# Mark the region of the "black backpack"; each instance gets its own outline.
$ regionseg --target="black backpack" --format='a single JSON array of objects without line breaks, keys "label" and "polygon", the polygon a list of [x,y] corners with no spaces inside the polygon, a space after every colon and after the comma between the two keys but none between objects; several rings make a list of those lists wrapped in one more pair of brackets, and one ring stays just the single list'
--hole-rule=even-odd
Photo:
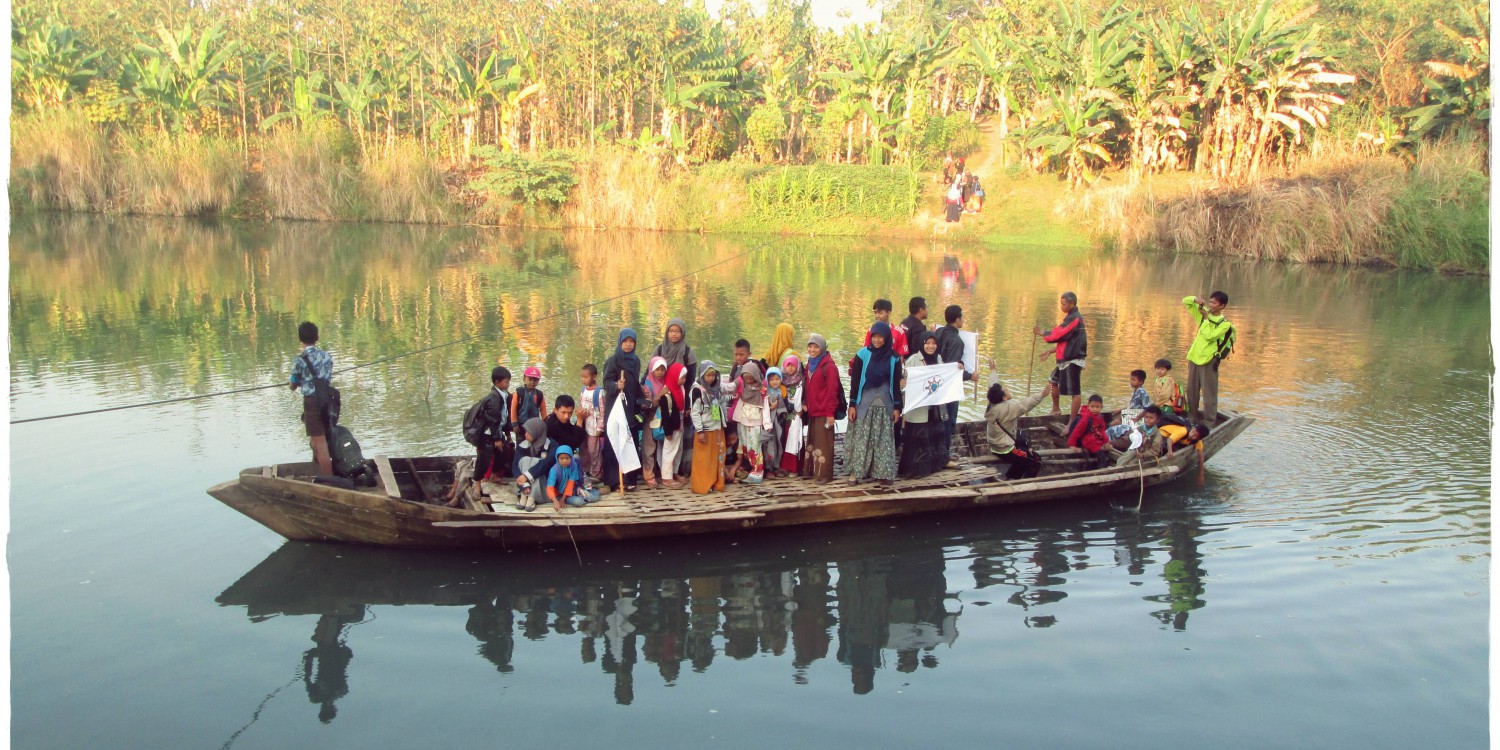
[{"label": "black backpack", "polygon": [[473,404],[464,414],[462,422],[462,431],[465,441],[477,447],[482,444],[487,429],[482,420],[486,406],[489,401],[489,396],[486,397]]},{"label": "black backpack", "polygon": [[329,449],[334,471],[337,476],[358,480],[373,478],[373,473],[363,456],[359,445],[348,428],[341,425],[333,426],[329,434]]},{"label": "black backpack", "polygon": [[340,416],[341,406],[341,395],[338,389],[332,386],[331,380],[317,378],[309,357],[305,350],[300,356],[312,378],[315,402],[330,428],[337,425]]}]

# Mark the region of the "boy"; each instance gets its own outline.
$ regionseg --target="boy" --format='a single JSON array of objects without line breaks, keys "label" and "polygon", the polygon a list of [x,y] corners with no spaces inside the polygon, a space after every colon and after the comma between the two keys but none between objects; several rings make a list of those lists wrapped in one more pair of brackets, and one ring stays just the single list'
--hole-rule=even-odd
[{"label": "boy", "polygon": [[1152,405],[1149,395],[1144,387],[1146,376],[1144,370],[1132,370],[1129,377],[1132,393],[1128,406],[1120,411],[1107,432],[1109,439],[1113,440],[1128,431],[1129,427],[1128,422],[1136,421],[1143,410]]},{"label": "boy", "polygon": [[523,387],[515,393],[511,401],[509,412],[511,426],[518,442],[525,440],[523,426],[530,418],[540,418],[547,413],[544,394],[537,388],[541,375],[539,368],[531,366],[525,369],[523,375]]},{"label": "boy", "polygon": [[[959,334],[963,325],[963,311],[959,305],[950,305],[945,309],[944,316],[946,325],[937,329],[939,354],[943,362],[963,363],[965,353],[965,343]],[[946,417],[944,421],[945,446],[951,447],[952,438],[956,430],[959,403],[955,402],[946,405]],[[962,381],[971,381],[974,377],[966,370],[962,376]],[[946,468],[956,468],[957,462],[950,459]]]},{"label": "boy", "polygon": [[920,341],[922,334],[926,332],[925,320],[928,316],[928,307],[924,297],[913,297],[909,302],[909,316],[900,324],[909,347],[911,342]]},{"label": "boy", "polygon": [[598,371],[596,366],[591,363],[584,365],[581,371],[582,388],[578,399],[577,420],[585,429],[585,440],[583,450],[579,457],[580,471],[591,479],[600,480],[602,471],[602,452],[604,436],[604,390],[596,385]]},{"label": "boy", "polygon": [[1154,366],[1156,376],[1152,382],[1150,390],[1152,403],[1159,408],[1162,413],[1171,415],[1181,410],[1182,402],[1182,393],[1180,387],[1169,374],[1173,364],[1168,360],[1163,358],[1157,360]]},{"label": "boy", "polygon": [[1102,468],[1106,460],[1104,451],[1108,444],[1105,427],[1102,397],[1097,394],[1093,394],[1088,398],[1087,405],[1079,411],[1069,434],[1067,442],[1068,447],[1082,448],[1090,457],[1094,464],[1094,468]]},{"label": "boy", "polygon": [[1194,424],[1190,428],[1175,424],[1162,424],[1158,429],[1160,436],[1160,450],[1168,455],[1172,455],[1178,446],[1193,446],[1201,453],[1203,449],[1201,441],[1210,434],[1211,428],[1205,424]]},{"label": "boy", "polygon": [[1189,365],[1186,393],[1186,409],[1188,418],[1199,418],[1198,409],[1201,391],[1202,419],[1211,425],[1217,418],[1218,371],[1221,362],[1232,350],[1235,343],[1235,327],[1221,315],[1229,300],[1227,294],[1221,291],[1214,291],[1207,300],[1194,296],[1185,297],[1183,301],[1197,326],[1197,332],[1187,356]]},{"label": "boy", "polygon": [[[1087,338],[1083,319],[1077,308],[1077,298],[1074,292],[1068,291],[1059,296],[1059,306],[1064,315],[1063,321],[1051,331],[1044,333],[1039,326],[1034,327],[1034,334],[1042,337],[1046,342],[1055,344],[1054,356],[1056,365],[1052,376],[1053,414],[1060,414],[1060,395],[1071,395],[1070,418],[1069,426],[1079,413],[1081,394],[1081,371],[1086,366]],[[1046,359],[1049,353],[1044,351],[1040,359]]]},{"label": "boy", "polygon": [[[727,393],[732,393],[734,384],[738,382],[740,374],[745,364],[751,362],[751,346],[747,339],[742,338],[735,341],[733,365],[727,378],[721,386]],[[725,455],[726,476],[730,482],[737,478],[742,462],[740,454],[737,429],[725,429],[726,448]],[[728,426],[733,423],[738,397],[730,396],[725,413],[725,421]]]},{"label": "boy", "polygon": [[[478,418],[481,431],[475,444],[476,456],[473,477],[474,481],[480,483],[506,476],[506,467],[512,466],[514,461],[513,446],[510,442],[509,421],[508,417],[510,394],[508,390],[512,376],[509,370],[502,366],[496,366],[491,373],[492,389],[485,398]],[[462,504],[462,495],[455,494],[446,506],[459,508]]]},{"label": "boy", "polygon": [[[1154,459],[1158,454],[1159,428],[1160,409],[1155,406],[1148,406],[1141,412],[1139,424],[1135,425],[1142,437],[1139,448],[1131,448],[1131,436],[1126,432],[1112,439],[1111,447],[1123,452],[1115,461],[1115,467],[1125,466],[1135,462],[1138,456],[1141,460]],[[1127,431],[1131,425],[1125,425]]]},{"label": "boy", "polygon": [[327,476],[334,475],[327,437],[329,428],[326,408],[318,403],[315,381],[330,382],[334,363],[329,354],[316,346],[319,339],[318,327],[310,321],[304,321],[298,327],[298,337],[303,350],[294,361],[293,368],[289,378],[290,390],[299,391],[303,398],[302,420],[320,474]]},{"label": "boy", "polygon": [[[903,359],[909,355],[907,338],[904,330],[899,326],[891,325],[890,318],[893,306],[889,300],[883,299],[876,299],[873,308],[875,322],[883,322],[891,326],[892,336],[892,346],[893,352]],[[868,328],[864,346],[870,346],[871,334]],[[779,363],[771,363],[772,366]]]},{"label": "boy", "polygon": [[557,511],[563,510],[564,504],[571,507],[580,507],[599,499],[598,493],[586,487],[579,470],[574,464],[574,457],[572,449],[565,445],[557,447],[555,463],[548,472],[546,490],[546,494]]}]

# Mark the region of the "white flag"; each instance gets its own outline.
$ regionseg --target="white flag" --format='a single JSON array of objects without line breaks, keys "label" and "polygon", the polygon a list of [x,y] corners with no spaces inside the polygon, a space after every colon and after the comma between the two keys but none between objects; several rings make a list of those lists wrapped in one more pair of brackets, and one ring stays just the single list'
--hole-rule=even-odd
[{"label": "white flag", "polygon": [[964,352],[963,363],[965,371],[972,375],[977,372],[977,333],[968,331],[959,331],[958,333],[964,344]]},{"label": "white flag", "polygon": [[635,446],[625,404],[625,395],[622,391],[617,400],[606,425],[607,437],[614,452],[622,472],[630,472],[641,468],[640,458]]},{"label": "white flag", "polygon": [[908,413],[918,408],[945,404],[960,401],[963,395],[963,371],[949,362],[943,364],[908,367],[906,371],[906,386],[904,390],[904,401],[903,414]]},{"label": "white flag", "polygon": [[800,414],[803,390],[799,388],[788,401],[789,412],[793,415],[788,427],[783,454],[794,456],[799,456],[802,447],[803,437],[803,426]]}]

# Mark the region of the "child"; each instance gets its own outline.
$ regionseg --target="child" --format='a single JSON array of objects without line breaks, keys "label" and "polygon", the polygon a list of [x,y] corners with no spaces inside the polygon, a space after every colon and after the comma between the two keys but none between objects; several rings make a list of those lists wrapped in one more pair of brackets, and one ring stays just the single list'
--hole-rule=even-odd
[{"label": "child", "polygon": [[[904,359],[910,354],[908,341],[904,327],[890,324],[890,318],[893,306],[891,301],[884,299],[877,299],[873,305],[874,322],[884,322],[892,328],[892,347],[894,352]],[[871,331],[867,330],[865,342],[866,347],[870,346],[871,340]]]},{"label": "child", "polygon": [[[656,477],[657,464],[660,451],[665,441],[665,432],[662,399],[668,397],[666,385],[667,364],[663,357],[655,356],[649,362],[647,374],[642,383],[646,405],[642,417],[645,423],[642,433],[640,452],[643,476],[648,488],[654,489],[659,486]],[[658,439],[655,434],[660,429],[663,433],[662,438]]]},{"label": "child", "polygon": [[[1158,430],[1161,413],[1159,408],[1153,405],[1146,408],[1141,412],[1139,423],[1134,422],[1124,425],[1127,431],[1112,438],[1111,446],[1123,453],[1116,459],[1115,466],[1126,466],[1137,462],[1137,457],[1142,460],[1155,459],[1158,455],[1160,437]],[[1133,427],[1142,434],[1139,448],[1131,448],[1131,437],[1128,431]],[[1116,428],[1111,428],[1111,433]]]},{"label": "child", "polygon": [[1162,451],[1168,455],[1173,455],[1177,446],[1194,446],[1201,454],[1203,450],[1202,441],[1210,432],[1209,426],[1205,424],[1195,424],[1188,428],[1175,424],[1163,424],[1158,428],[1161,438],[1160,445]]},{"label": "child", "polygon": [[580,507],[598,499],[597,493],[584,489],[578,466],[574,462],[573,450],[565,445],[557,447],[555,462],[547,477],[546,494],[556,510],[561,511],[565,504],[574,507]]},{"label": "child", "polygon": [[1050,391],[1047,387],[1030,396],[1017,400],[1000,385],[995,363],[989,358],[988,363],[991,374],[987,397],[989,404],[985,416],[987,440],[992,454],[1010,464],[1004,478],[1010,480],[1031,478],[1037,476],[1041,469],[1041,462],[1027,446],[1017,444],[1020,433],[1019,418],[1036,408]]},{"label": "child", "polygon": [[1156,376],[1151,385],[1150,396],[1153,403],[1160,409],[1163,414],[1171,415],[1180,412],[1182,408],[1183,397],[1180,387],[1169,374],[1173,364],[1168,360],[1164,358],[1156,361],[1154,367]]},{"label": "child", "polygon": [[1128,406],[1120,411],[1112,425],[1107,431],[1107,436],[1111,441],[1125,434],[1130,428],[1129,423],[1137,421],[1142,411],[1151,404],[1151,399],[1144,387],[1146,376],[1144,370],[1132,370],[1129,377],[1132,393]]},{"label": "child", "polygon": [[510,422],[518,442],[525,440],[523,425],[532,418],[541,418],[548,413],[544,394],[537,388],[541,375],[539,368],[532,366],[526,368],[523,373],[523,387],[517,391],[510,404]]},{"label": "child", "polygon": [[797,475],[802,471],[801,453],[803,437],[803,420],[801,416],[803,409],[803,368],[797,354],[788,354],[781,362],[782,382],[787,410],[782,417],[781,423],[775,427],[781,434],[782,453],[779,463],[779,470],[784,474]]},{"label": "child", "polygon": [[769,426],[765,431],[761,444],[763,461],[766,465],[766,473],[773,477],[779,474],[780,458],[783,452],[783,445],[781,432],[788,409],[786,398],[786,390],[783,384],[782,370],[777,367],[772,367],[767,370],[767,383],[765,405],[769,415]]},{"label": "child", "polygon": [[581,371],[582,388],[578,398],[577,422],[584,427],[586,437],[584,447],[579,459],[581,472],[595,481],[601,479],[602,465],[602,443],[604,439],[604,390],[596,385],[598,370],[594,364],[585,364]]},{"label": "child", "polygon": [[1067,442],[1068,446],[1082,448],[1087,452],[1095,468],[1103,468],[1106,460],[1104,450],[1108,443],[1106,432],[1105,421],[1102,416],[1103,410],[1102,397],[1097,394],[1091,394],[1088,399],[1086,406],[1080,409]]},{"label": "child", "polygon": [[760,450],[764,431],[770,427],[769,412],[765,405],[766,391],[761,381],[759,365],[753,362],[746,362],[740,369],[741,374],[734,390],[739,404],[735,407],[733,420],[737,423],[741,451],[750,471],[745,481],[750,484],[758,484],[763,481],[764,473],[763,455]]},{"label": "child", "polygon": [[691,489],[694,494],[707,494],[714,490],[723,491],[725,487],[724,466],[726,413],[716,365],[711,361],[705,360],[699,363],[700,374],[689,395],[689,406],[693,428],[695,432],[692,466],[690,478]]},{"label": "child", "polygon": [[[741,338],[735,342],[733,363],[727,378],[728,387],[724,395],[726,400],[725,424],[734,424],[736,408],[738,404],[736,393],[742,368],[751,361],[751,346],[748,340]],[[725,464],[734,468],[728,470],[731,479],[736,475],[743,462],[740,454],[737,430],[726,430],[726,449]]]}]

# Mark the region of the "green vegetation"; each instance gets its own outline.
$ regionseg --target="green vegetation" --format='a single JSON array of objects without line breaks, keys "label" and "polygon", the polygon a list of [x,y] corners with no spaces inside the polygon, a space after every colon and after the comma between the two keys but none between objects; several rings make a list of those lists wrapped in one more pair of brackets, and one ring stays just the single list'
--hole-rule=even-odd
[{"label": "green vegetation", "polygon": [[[1233,191],[1315,170],[1330,150],[1382,162],[1393,152],[1415,165],[1425,142],[1486,132],[1490,105],[1487,6],[1397,0],[1260,0],[1256,5],[1175,0],[1127,5],[1111,0],[886,2],[881,22],[834,31],[811,24],[809,0],[728,1],[716,15],[688,0],[562,0],[549,4],[436,0],[394,12],[372,0],[278,0],[228,7],[135,0],[20,0],[12,5],[14,122],[11,201],[20,208],[422,222],[461,220],[574,226],[783,232],[811,222],[819,232],[919,232],[937,197],[926,176],[949,154],[984,154],[986,187],[1015,182],[1040,185],[1056,174],[1068,191],[1053,207],[1107,204],[1122,179],[1133,190],[1162,176],[1186,173]],[[1416,193],[1438,200],[1451,190]]]}]

